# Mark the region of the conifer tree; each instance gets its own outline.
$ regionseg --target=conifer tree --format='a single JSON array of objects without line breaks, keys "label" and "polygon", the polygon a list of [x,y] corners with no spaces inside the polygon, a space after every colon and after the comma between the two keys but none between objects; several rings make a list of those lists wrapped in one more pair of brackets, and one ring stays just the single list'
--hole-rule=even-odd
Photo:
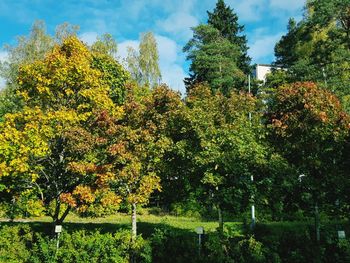
[{"label": "conifer tree", "polygon": [[238,18],[231,8],[225,5],[224,0],[218,0],[216,7],[212,13],[208,11],[208,24],[203,24],[193,28],[193,37],[188,42],[182,50],[187,53],[187,60],[191,61],[190,68],[190,76],[184,80],[188,92],[198,83],[204,82],[208,83],[213,93],[219,91],[226,95],[230,94],[231,90],[240,90],[244,87],[245,75],[251,73],[250,63],[250,59],[247,55],[246,37],[239,34],[243,31],[244,27],[238,24]]},{"label": "conifer tree", "polygon": [[241,34],[244,30],[244,26],[238,23],[238,17],[234,10],[225,4],[224,0],[218,0],[215,9],[211,12],[207,11],[208,17],[208,24],[212,26],[218,30],[224,38],[228,39],[232,44],[238,45],[240,52],[240,56],[238,62],[238,67],[246,74],[250,73],[251,69],[250,65],[251,59],[247,54],[248,49],[246,36]]}]

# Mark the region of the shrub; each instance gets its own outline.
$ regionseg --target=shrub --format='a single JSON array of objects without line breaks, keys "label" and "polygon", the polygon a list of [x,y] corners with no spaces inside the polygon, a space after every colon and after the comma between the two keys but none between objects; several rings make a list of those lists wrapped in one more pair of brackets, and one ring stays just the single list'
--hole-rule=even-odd
[{"label": "shrub", "polygon": [[151,262],[151,250],[148,243],[140,237],[133,244],[130,242],[131,238],[129,231],[120,231],[113,234],[110,233],[102,234],[98,232],[89,233],[83,230],[74,232],[72,234],[62,233],[60,240],[60,247],[56,252],[56,240],[51,240],[48,238],[39,237],[37,242],[34,247],[31,262],[37,262],[50,263],[54,259],[59,262],[67,263],[72,262],[80,263],[91,262],[104,262],[125,263],[129,262],[130,256],[132,254],[136,262],[145,263]]},{"label": "shrub", "polygon": [[159,228],[155,230],[150,239],[152,247],[153,262],[162,263],[171,263],[194,262],[201,262],[198,259],[198,240],[195,234],[190,232],[177,229],[175,230],[167,228]]},{"label": "shrub", "polygon": [[0,229],[0,262],[15,263],[26,262],[30,255],[30,251],[31,245],[33,241],[33,238],[30,227],[26,225],[21,226],[5,226]]},{"label": "shrub", "polygon": [[131,242],[131,235],[129,230],[119,231],[113,234],[109,233],[103,234],[97,231],[95,232],[77,231],[70,233],[63,232],[59,239],[59,249],[57,249],[57,240],[37,233],[33,235],[32,231],[28,225],[21,226],[5,226],[0,229],[0,262],[18,263],[22,262],[45,263],[60,262],[65,263],[72,262],[79,263],[92,262],[107,263],[111,262],[120,263],[129,263],[131,255],[136,263],[148,263],[152,261],[150,244],[139,236],[135,242]]}]

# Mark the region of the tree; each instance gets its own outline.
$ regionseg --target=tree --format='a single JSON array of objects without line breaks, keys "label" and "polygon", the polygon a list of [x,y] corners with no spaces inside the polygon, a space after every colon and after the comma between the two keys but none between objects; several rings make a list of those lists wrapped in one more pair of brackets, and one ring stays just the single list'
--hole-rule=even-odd
[{"label": "tree", "polygon": [[141,34],[141,37],[139,47],[139,52],[136,52],[132,47],[128,47],[128,55],[126,61],[130,72],[133,78],[138,85],[142,86],[155,87],[160,81],[161,77],[161,73],[159,67],[159,57],[156,40],[152,32],[148,32]]},{"label": "tree", "polygon": [[160,106],[158,99],[159,94],[164,94],[165,87],[158,87],[149,94],[140,98],[135,97],[132,90],[128,95],[126,102],[123,106],[124,114],[122,119],[116,119],[103,112],[99,117],[97,123],[102,137],[106,139],[105,156],[104,163],[110,167],[109,170],[114,176],[110,183],[111,188],[117,193],[121,195],[132,208],[132,233],[133,241],[136,237],[137,231],[137,205],[147,204],[152,193],[156,190],[160,190],[159,164],[166,148],[168,147],[169,141],[165,135],[159,132],[160,127],[156,123],[160,119],[152,117],[154,113],[155,108]]},{"label": "tree", "polygon": [[228,96],[233,89],[239,90],[244,80],[244,73],[237,67],[239,54],[238,46],[233,44],[221,35],[219,31],[211,26],[207,25],[199,25],[193,29],[193,37],[184,47],[183,51],[188,53],[187,56],[187,60],[191,61],[190,70],[191,76],[185,80],[187,91],[188,93],[195,83],[207,82],[211,88],[213,93],[219,91]]},{"label": "tree", "polygon": [[53,48],[54,42],[51,36],[46,33],[46,27],[44,22],[40,20],[36,20],[32,26],[29,36],[21,36],[17,38],[18,44],[15,46],[5,45],[5,49],[8,54],[8,59],[1,64],[1,75],[10,85],[15,84],[18,73],[19,66],[24,63],[31,63],[38,59],[43,59],[45,54]]},{"label": "tree", "polygon": [[21,65],[35,62],[37,60],[42,60],[49,51],[54,47],[55,43],[62,43],[63,39],[77,34],[78,27],[67,23],[57,26],[54,38],[46,32],[46,27],[44,21],[37,20],[33,23],[29,36],[21,36],[17,38],[17,45],[13,46],[9,45],[5,45],[4,49],[8,52],[8,57],[6,61],[0,62],[0,76],[6,80],[6,86],[2,92],[1,99],[4,103],[0,103],[0,116],[3,116],[5,113],[18,111],[22,109],[23,103],[20,98],[16,93],[18,72]]},{"label": "tree", "polygon": [[[61,224],[71,208],[86,209],[88,205],[94,202],[96,194],[101,194],[98,189],[108,189],[103,186],[111,176],[106,168],[98,164],[99,149],[102,142],[97,135],[91,132],[94,125],[95,114],[101,111],[107,111],[116,118],[121,115],[121,108],[115,104],[111,98],[112,89],[108,84],[108,76],[95,65],[95,55],[88,50],[76,37],[69,37],[60,45],[56,45],[52,52],[48,53],[44,59],[20,66],[18,76],[17,90],[24,102],[24,108],[21,112],[5,115],[5,119],[0,128],[1,140],[0,162],[2,167],[1,184],[5,185],[8,192],[13,194],[31,188],[42,200],[46,206],[55,205],[51,215],[55,224]],[[123,73],[119,81],[121,86],[125,79]]]},{"label": "tree", "polygon": [[23,63],[31,63],[38,59],[43,59],[45,54],[53,47],[54,41],[46,32],[45,22],[38,20],[37,19],[32,26],[29,36],[21,36],[17,38],[18,44],[15,46],[5,45],[4,49],[7,53],[8,57],[6,61],[0,61],[0,76],[6,80],[6,87],[1,91],[0,116],[1,119],[6,113],[13,112],[20,110],[23,106],[22,102],[15,92],[19,67]]},{"label": "tree", "polygon": [[228,39],[231,43],[238,46],[240,55],[237,63],[240,70],[241,70],[246,74],[251,74],[251,65],[250,67],[251,58],[247,54],[248,47],[247,46],[247,40],[245,35],[240,35],[244,30],[244,26],[238,24],[238,17],[230,7],[225,4],[224,0],[218,0],[215,9],[211,12],[207,11],[208,17],[208,25],[212,26],[218,30],[224,38]]},{"label": "tree", "polygon": [[107,34],[104,34],[100,37],[98,37],[96,42],[91,46],[91,48],[93,51],[108,55],[114,58],[117,53],[117,44],[115,40],[113,38],[111,34],[105,33]]},{"label": "tree", "polygon": [[347,43],[348,49],[350,49],[350,0],[321,0],[317,1],[313,0],[308,3],[309,8],[312,9],[311,23],[319,25],[324,27],[337,21],[338,25],[338,29],[344,33],[344,42]]},{"label": "tree", "polygon": [[[311,200],[315,207],[315,216],[318,217],[318,206],[330,202],[328,194],[338,187],[336,183],[343,172],[338,168],[342,167],[343,159],[343,150],[349,131],[349,116],[344,112],[338,99],[331,93],[323,89],[319,88],[314,84],[309,82],[302,83],[287,84],[279,88],[271,101],[269,112],[269,121],[271,132],[271,140],[283,156],[298,169],[295,180],[300,179],[305,187],[307,192],[311,195]],[[317,237],[319,241],[319,225],[317,222]],[[340,195],[334,198],[341,198]]]},{"label": "tree", "polygon": [[55,32],[55,42],[59,44],[62,44],[64,40],[68,38],[69,37],[73,37],[71,36],[77,37],[77,32],[78,32],[80,27],[78,25],[74,25],[67,23],[69,22],[64,22],[56,27]]},{"label": "tree", "polygon": [[275,45],[276,64],[287,69],[286,82],[291,83],[298,81],[311,81],[335,93],[342,101],[347,110],[349,107],[349,92],[347,87],[350,77],[349,70],[350,60],[349,37],[348,39],[349,29],[346,22],[349,21],[348,9],[349,11],[349,1],[340,1],[336,0],[326,1],[308,1],[306,7],[306,13],[302,21],[297,24],[294,20],[289,20],[288,33]]},{"label": "tree", "polygon": [[[191,91],[186,101],[188,107],[187,118],[190,122],[188,129],[195,133],[194,139],[198,140],[192,156],[194,173],[199,177],[195,182],[199,182],[198,189],[201,189],[202,198],[213,205],[218,210],[219,226],[220,231],[223,231],[223,211],[230,211],[234,213],[240,212],[248,206],[253,189],[251,185],[250,177],[255,174],[266,161],[266,146],[260,141],[263,137],[263,127],[259,120],[259,115],[256,110],[257,102],[250,94],[240,94],[232,92],[228,98],[219,93],[213,96],[209,88],[204,86],[199,85]],[[248,119],[249,112],[255,112],[251,121]]]}]

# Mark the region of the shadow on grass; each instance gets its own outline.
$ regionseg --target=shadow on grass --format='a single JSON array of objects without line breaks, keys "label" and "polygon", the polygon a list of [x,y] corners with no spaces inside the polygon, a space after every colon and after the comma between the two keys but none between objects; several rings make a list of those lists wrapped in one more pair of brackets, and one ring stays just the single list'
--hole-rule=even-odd
[{"label": "shadow on grass", "polygon": [[[120,230],[131,230],[131,226],[126,223],[88,223],[68,222],[64,222],[62,226],[63,226],[63,231],[70,233],[77,231],[84,230],[88,232],[93,232],[98,231],[103,234],[106,233],[114,233]],[[179,228],[163,223],[137,222],[138,234],[141,234],[143,238],[149,238],[155,231],[157,229],[174,233],[176,233],[180,236],[192,237],[196,240],[197,236],[194,231],[186,229]],[[4,226],[14,226],[27,225],[34,231],[46,235],[50,235],[52,230],[52,222],[30,221],[32,222],[0,222],[0,229]]]}]

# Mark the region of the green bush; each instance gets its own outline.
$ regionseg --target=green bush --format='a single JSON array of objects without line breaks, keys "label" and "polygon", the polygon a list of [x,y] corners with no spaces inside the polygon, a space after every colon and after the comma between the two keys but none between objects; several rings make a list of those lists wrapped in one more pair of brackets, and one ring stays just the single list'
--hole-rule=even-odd
[{"label": "green bush", "polygon": [[30,256],[30,251],[31,245],[33,241],[33,236],[30,228],[26,224],[22,226],[5,226],[0,229],[0,262],[13,263],[27,262],[27,261]]},{"label": "green bush", "polygon": [[176,229],[176,230],[168,228],[157,228],[154,232],[150,239],[152,247],[153,262],[162,263],[171,263],[194,262],[200,262],[198,259],[198,243],[197,234],[186,231]]},{"label": "green bush", "polygon": [[228,233],[221,234],[217,233],[208,234],[204,243],[204,249],[201,262],[216,263],[229,263],[233,262],[248,263],[257,263],[268,262],[279,263],[280,259],[278,255],[272,252],[267,248],[260,242],[256,240],[253,236],[249,236],[245,237],[237,234],[231,235]]},{"label": "green bush", "polygon": [[71,234],[63,233],[60,238],[60,245],[58,250],[56,252],[56,240],[51,240],[48,238],[39,238],[33,250],[32,262],[44,262],[50,263],[54,257],[59,262],[67,263],[72,262],[80,263],[91,262],[104,262],[125,263],[129,262],[130,255],[133,255],[137,262],[151,262],[151,250],[147,242],[140,237],[136,241],[133,245],[131,242],[131,236],[129,231],[121,231],[114,234],[109,233],[103,234],[99,232],[88,233],[83,230],[81,231],[77,231]]},{"label": "green bush", "polygon": [[28,224],[21,226],[5,226],[0,229],[0,262],[6,262],[15,263],[22,262],[45,263],[60,262],[64,263],[73,262],[78,263],[93,262],[105,262],[126,263],[130,261],[130,257],[134,258],[134,262],[143,263],[147,263],[152,262],[152,252],[149,243],[140,237],[137,238],[135,242],[131,242],[131,235],[129,230],[119,231],[113,234],[110,233],[102,234],[98,231],[94,232],[78,231],[71,233],[63,232],[59,239],[59,249],[57,249],[57,239],[42,235],[37,232],[34,236]]},{"label": "green bush", "polygon": [[189,199],[187,202],[183,203],[175,203],[171,205],[171,214],[178,216],[184,216],[186,217],[201,218],[202,213],[203,214],[205,214],[205,212],[202,206],[195,200]]}]

